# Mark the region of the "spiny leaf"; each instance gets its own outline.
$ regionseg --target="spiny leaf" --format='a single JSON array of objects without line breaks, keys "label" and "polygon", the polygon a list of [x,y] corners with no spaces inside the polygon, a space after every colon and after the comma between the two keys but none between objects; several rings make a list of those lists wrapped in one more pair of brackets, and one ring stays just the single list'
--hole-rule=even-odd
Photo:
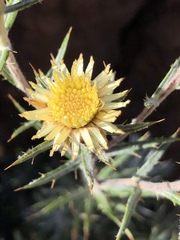
[{"label": "spiny leaf", "polygon": [[85,177],[88,183],[88,184],[90,191],[92,191],[94,182],[93,169],[93,165],[92,165],[93,163],[92,156],[89,150],[82,144],[81,145],[81,153],[82,165],[82,169]]},{"label": "spiny leaf", "polygon": [[48,214],[54,210],[54,209],[63,207],[71,201],[77,201],[77,199],[81,199],[82,197],[87,196],[88,192],[83,188],[80,187],[80,188],[73,190],[75,191],[65,193],[64,195],[58,197],[53,200],[48,204],[46,204],[48,202],[45,200],[46,201],[42,200],[46,203],[45,204],[45,206],[41,208],[38,212],[32,215],[31,214],[31,218],[33,218],[38,217],[43,215]]},{"label": "spiny leaf", "polygon": [[32,121],[28,121],[24,123],[18,128],[15,130],[8,141],[8,142],[10,141],[18,135],[28,129],[32,127],[33,127],[37,130],[40,128],[36,125],[38,125],[38,122],[33,120]]},{"label": "spiny leaf", "polygon": [[44,152],[52,147],[53,143],[53,141],[46,141],[42,143],[29,150],[23,154],[24,155],[17,157],[19,158],[5,169],[5,170],[9,169],[9,168],[18,164],[20,164],[32,158],[33,158],[39,154],[43,152]]},{"label": "spiny leaf", "polygon": [[149,127],[150,126],[161,122],[165,120],[163,119],[161,119],[161,120],[149,122],[145,122],[137,124],[130,124],[122,125],[124,124],[120,125],[119,123],[118,127],[124,131],[126,133],[130,133],[139,131]]},{"label": "spiny leaf", "polygon": [[[154,151],[147,160],[142,166],[141,168],[137,170],[136,175],[137,176],[142,179],[143,178],[149,177],[148,176],[148,174],[158,162],[165,152],[168,147],[169,147],[170,143],[171,142],[164,142],[166,143],[162,143],[160,147],[156,150],[154,150]],[[171,136],[172,140],[174,138],[175,140],[178,135],[180,131],[180,129],[179,129]]]},{"label": "spiny leaf", "polygon": [[16,191],[26,189],[33,188],[47,183],[50,182],[54,181],[60,178],[68,173],[77,169],[81,161],[80,157],[75,160],[69,160],[64,164],[53,170],[43,174],[41,172],[41,177],[38,178],[34,180],[28,184],[24,186],[17,189],[16,190]]},{"label": "spiny leaf", "polygon": [[93,196],[95,199],[99,208],[100,208],[103,213],[104,213],[119,226],[121,225],[121,222],[116,218],[112,208],[110,204],[110,200],[109,202],[106,196],[103,192],[98,190],[99,189],[95,189],[95,191],[93,191]]},{"label": "spiny leaf", "polygon": [[134,212],[138,202],[141,195],[141,191],[137,186],[135,189],[134,187],[134,190],[131,194],[128,200],[126,207],[125,213],[122,220],[122,223],[116,237],[116,240],[120,240],[122,236],[123,235],[125,230],[127,227],[132,216]]},{"label": "spiny leaf", "polygon": [[[7,31],[9,32],[13,25],[18,13],[19,12],[15,11],[14,6],[20,2],[20,0],[11,0],[7,1],[7,3],[5,11],[5,26]],[[14,11],[9,11],[11,9]]]},{"label": "spiny leaf", "polygon": [[152,99],[156,97],[156,95],[166,87],[166,86],[172,79],[177,72],[177,71],[180,66],[180,58],[178,58],[178,60],[177,58],[173,64],[172,64],[170,69],[169,71],[159,85],[156,90],[151,97]]},{"label": "spiny leaf", "polygon": [[176,141],[180,141],[180,138],[176,138],[172,137],[167,138],[161,137],[163,138],[157,138],[141,141],[138,140],[136,141],[124,143],[125,142],[120,143],[111,149],[111,151],[107,152],[107,155],[110,157],[112,157],[128,153],[128,152],[131,153],[131,149],[133,152],[140,149],[157,148],[159,144],[171,143]]},{"label": "spiny leaf", "polygon": [[25,110],[13,97],[9,94],[8,93],[8,97],[16,108],[19,112],[20,113],[24,112]]},{"label": "spiny leaf", "polygon": [[[64,59],[64,58],[67,48],[70,36],[72,29],[72,27],[71,27],[63,40],[63,41],[59,49],[56,57],[55,60],[57,62],[60,60]],[[50,68],[46,75],[48,77],[50,77],[52,74],[52,68]]]},{"label": "spiny leaf", "polygon": [[[119,220],[115,215],[109,201],[108,200],[106,196],[103,192],[98,189],[95,189],[95,191],[93,191],[93,195],[96,201],[98,206],[101,210],[104,213],[114,222],[120,227],[122,223]],[[125,232],[126,236],[131,240],[134,240],[134,238],[132,234],[129,229],[126,228],[124,232]]]},{"label": "spiny leaf", "polygon": [[[112,149],[119,149],[113,151],[111,148],[111,151],[106,153],[109,157],[115,157],[113,161],[113,165],[115,169],[126,161],[127,161],[130,156],[134,156],[139,157],[141,156],[135,155],[137,150],[144,149],[152,148],[154,149],[158,148],[158,145],[163,143],[166,144],[171,143],[175,141],[179,141],[180,139],[172,137],[168,138],[158,138],[142,141],[138,141],[125,143],[121,143],[116,146],[117,147]],[[103,180],[109,178],[113,171],[113,169],[112,169],[107,166],[103,167],[97,176],[99,180]]]},{"label": "spiny leaf", "polygon": [[9,50],[11,49],[3,49],[5,50],[0,50],[0,71],[3,76],[3,70],[2,72],[5,63],[9,55]]},{"label": "spiny leaf", "polygon": [[160,192],[159,194],[160,196],[168,199],[175,205],[179,205],[180,207],[180,194],[178,193],[168,191],[166,192]]}]

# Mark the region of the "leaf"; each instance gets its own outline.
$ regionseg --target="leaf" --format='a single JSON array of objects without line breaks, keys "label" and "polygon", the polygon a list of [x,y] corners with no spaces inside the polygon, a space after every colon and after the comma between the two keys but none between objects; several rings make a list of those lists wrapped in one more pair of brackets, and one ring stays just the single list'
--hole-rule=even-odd
[{"label": "leaf", "polygon": [[[147,140],[141,141],[141,139],[137,141],[125,143],[119,143],[116,147],[111,149],[110,151],[106,153],[109,157],[115,157],[113,161],[113,166],[115,169],[122,165],[125,161],[131,160],[130,157],[132,156],[141,157],[135,152],[141,149],[156,148],[158,148],[159,143],[160,144],[167,143],[165,144],[171,143],[175,141],[179,141],[180,139],[172,137],[169,138],[158,138]],[[97,176],[98,178],[98,180],[103,180],[109,178],[113,171],[113,169],[108,167],[109,166],[105,166],[105,167],[101,169]]]},{"label": "leaf", "polygon": [[9,140],[8,139],[8,143],[10,141],[21,133],[30,128],[33,127],[37,130],[40,128],[36,125],[38,125],[38,122],[33,120],[32,121],[28,121],[24,123],[13,132]]},{"label": "leaf", "polygon": [[18,164],[20,164],[32,158],[33,158],[39,154],[43,152],[44,152],[52,147],[53,143],[53,141],[46,141],[42,143],[29,150],[23,154],[24,155],[17,157],[19,158],[5,169],[5,170],[9,169],[9,168]]},{"label": "leaf", "polygon": [[133,189],[135,190],[133,191],[128,199],[128,201],[126,207],[125,213],[123,217],[122,222],[116,237],[116,240],[120,240],[126,229],[132,216],[134,212],[138,202],[141,195],[141,190],[137,187]]},{"label": "leaf", "polygon": [[82,144],[81,145],[81,152],[82,168],[83,172],[88,184],[90,191],[92,191],[94,182],[93,169],[93,163],[92,156],[89,150]]},{"label": "leaf", "polygon": [[118,124],[117,126],[126,133],[130,133],[135,132],[148,128],[150,126],[161,122],[165,120],[163,119],[161,119],[161,120],[149,122],[145,122],[137,124],[128,124],[124,125]]},{"label": "leaf", "polygon": [[16,11],[19,11],[32,6],[33,5],[39,3],[40,3],[44,0],[27,0],[23,1],[19,0],[15,1],[17,0],[11,0],[10,3],[11,1],[11,5],[7,7],[5,12],[8,13],[12,13]]},{"label": "leaf", "polygon": [[48,205],[46,200],[41,201],[41,203],[36,204],[35,207],[38,205],[43,205],[43,201],[45,206],[41,208],[38,212],[32,215],[31,214],[31,218],[39,217],[43,215],[49,214],[51,212],[55,209],[57,208],[61,208],[63,207],[70,202],[80,200],[78,199],[82,200],[82,198],[88,194],[86,190],[84,188],[80,187],[80,188],[73,190],[75,191],[65,193],[64,195],[54,198]]},{"label": "leaf", "polygon": [[25,110],[13,97],[9,94],[8,93],[8,97],[16,108],[19,112],[20,113],[24,112]]},{"label": "leaf", "polygon": [[155,98],[157,94],[161,91],[163,90],[161,89],[165,89],[168,83],[170,82],[177,72],[179,67],[180,67],[180,58],[178,58],[178,60],[177,58],[173,64],[172,64],[170,69],[169,71],[161,82],[158,86],[156,90],[151,97],[151,98]]},{"label": "leaf", "polygon": [[11,49],[3,49],[5,50],[0,50],[0,71],[3,76],[3,69],[6,61],[9,55],[9,50]]},{"label": "leaf", "polygon": [[172,192],[166,191],[168,192],[160,192],[159,194],[160,196],[168,199],[175,205],[179,205],[180,207],[180,194],[178,193]]},{"label": "leaf", "polygon": [[17,191],[32,188],[45,184],[49,182],[53,182],[58,179],[72,171],[76,170],[78,167],[81,161],[80,157],[75,160],[69,160],[64,164],[53,170],[43,174],[41,172],[41,177],[38,178],[34,180],[28,184],[24,186],[17,189],[15,190]]},{"label": "leaf", "polygon": [[[72,29],[72,27],[71,27],[63,40],[63,41],[60,47],[56,56],[55,61],[58,62],[60,60],[64,59],[64,58],[67,48],[70,36]],[[46,75],[48,77],[50,77],[52,74],[52,68],[50,68]]]},{"label": "leaf", "polygon": [[104,213],[119,226],[121,225],[121,223],[118,218],[117,219],[114,213],[110,204],[110,202],[102,191],[100,191],[97,189],[96,188],[94,192],[93,190],[93,196],[95,199],[99,208]]},{"label": "leaf", "polygon": [[[14,6],[17,5],[18,2],[19,4],[20,0],[10,0],[8,1],[7,2],[7,3],[5,11],[5,26],[7,31],[9,32],[13,25],[18,13],[19,12],[15,11]],[[12,11],[8,11],[11,9],[12,9]]]},{"label": "leaf", "polygon": [[[160,147],[158,149],[153,151],[153,152],[143,165],[137,171],[135,175],[141,179],[144,178],[148,177],[148,174],[158,162],[165,152],[168,147],[169,147],[170,143],[171,142],[164,142],[166,143],[162,143]],[[174,138],[175,140],[180,131],[180,129],[179,129],[171,136],[172,140]]]},{"label": "leaf", "polygon": [[[116,223],[118,227],[120,227],[122,223],[119,220],[115,215],[109,201],[108,200],[106,196],[103,192],[96,188],[94,192],[93,190],[93,195],[96,201],[98,206],[101,210],[104,213],[115,223]],[[134,240],[134,238],[132,234],[129,229],[126,228],[124,232],[125,232],[126,235],[129,239]]]}]

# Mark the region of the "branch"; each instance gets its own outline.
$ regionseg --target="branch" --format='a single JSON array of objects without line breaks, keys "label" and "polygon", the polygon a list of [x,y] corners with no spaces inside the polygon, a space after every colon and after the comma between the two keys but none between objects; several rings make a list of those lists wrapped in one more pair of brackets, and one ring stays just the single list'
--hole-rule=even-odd
[{"label": "branch", "polygon": [[115,179],[107,180],[103,182],[99,183],[95,182],[94,185],[94,189],[106,190],[108,188],[116,188],[121,189],[125,187],[138,187],[143,191],[149,191],[157,193],[157,194],[161,192],[180,192],[180,180],[172,182],[155,182],[157,183],[145,181],[140,181],[138,182],[136,178],[125,178],[123,179]]}]

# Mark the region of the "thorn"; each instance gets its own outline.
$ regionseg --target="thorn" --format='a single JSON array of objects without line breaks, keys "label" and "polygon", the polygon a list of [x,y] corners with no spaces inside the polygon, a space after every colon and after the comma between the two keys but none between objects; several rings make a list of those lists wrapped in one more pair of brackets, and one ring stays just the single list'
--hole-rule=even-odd
[{"label": "thorn", "polygon": [[24,187],[20,187],[16,189],[13,191],[16,192],[24,189]]},{"label": "thorn", "polygon": [[51,187],[49,188],[53,189],[56,181],[57,180],[53,179],[51,185]]},{"label": "thorn", "polygon": [[12,167],[15,166],[17,161],[14,162],[10,165],[3,170],[7,170]]},{"label": "thorn", "polygon": [[91,194],[92,194],[93,186],[93,184],[90,184],[89,189]]},{"label": "thorn", "polygon": [[11,137],[6,141],[9,142],[14,138],[13,134],[12,133]]},{"label": "thorn", "polygon": [[31,165],[35,164],[34,163],[34,159],[36,158],[32,158]]},{"label": "thorn", "polygon": [[78,180],[78,173],[76,169],[74,172],[74,176],[75,180]]},{"label": "thorn", "polygon": [[142,156],[135,152],[132,154],[132,155],[140,159],[142,158]]},{"label": "thorn", "polygon": [[41,177],[45,176],[45,174],[40,172],[38,172],[41,176]]}]

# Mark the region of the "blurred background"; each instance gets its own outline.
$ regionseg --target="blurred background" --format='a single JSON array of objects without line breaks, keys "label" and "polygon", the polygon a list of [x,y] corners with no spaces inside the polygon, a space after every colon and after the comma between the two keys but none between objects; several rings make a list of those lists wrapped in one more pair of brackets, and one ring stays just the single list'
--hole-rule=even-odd
[{"label": "blurred background", "polygon": [[[75,0],[44,0],[42,3],[20,12],[9,35],[14,49],[17,53],[15,55],[22,70],[27,79],[33,81],[34,77],[29,62],[37,69],[47,72],[50,66],[50,52],[55,56],[63,39],[69,28],[73,26],[69,46],[65,58],[65,62],[70,69],[73,60],[83,53],[86,65],[92,55],[95,61],[94,76],[103,70],[103,62],[110,63],[117,77],[125,77],[120,89],[132,89],[128,97],[132,103],[124,110],[119,122],[130,121],[139,114],[143,106],[143,100],[146,94],[150,96],[168,71],[171,65],[180,55],[180,0],[160,0],[156,1],[148,0],[113,0],[109,1],[99,0]],[[45,153],[32,167],[29,162],[15,167],[7,171],[3,169],[15,160],[22,150],[24,151],[38,143],[30,140],[34,130],[28,132],[9,143],[7,141],[14,129],[18,127],[21,120],[16,110],[6,95],[9,93],[25,107],[27,107],[22,98],[23,94],[8,83],[2,80],[0,84],[0,93],[1,97],[0,106],[0,195],[0,239],[14,240],[15,230],[19,224],[24,222],[28,207],[38,199],[40,189],[18,192],[12,191],[16,188],[27,183],[38,176],[38,172],[50,170],[58,166],[59,162],[57,155],[50,160]],[[147,120],[156,120],[165,118],[164,122],[150,128],[153,137],[170,136],[179,127],[180,119],[179,92],[175,91]],[[175,143],[170,147],[164,160],[171,159],[173,163],[180,161],[180,151],[178,151],[179,144]],[[173,171],[169,172],[164,180],[174,180],[179,178],[180,167],[176,163]],[[73,176],[69,175],[65,181],[73,181]],[[27,224],[22,228],[35,229]],[[53,218],[56,223],[63,220],[58,219]],[[61,239],[50,237],[48,239]]]}]

